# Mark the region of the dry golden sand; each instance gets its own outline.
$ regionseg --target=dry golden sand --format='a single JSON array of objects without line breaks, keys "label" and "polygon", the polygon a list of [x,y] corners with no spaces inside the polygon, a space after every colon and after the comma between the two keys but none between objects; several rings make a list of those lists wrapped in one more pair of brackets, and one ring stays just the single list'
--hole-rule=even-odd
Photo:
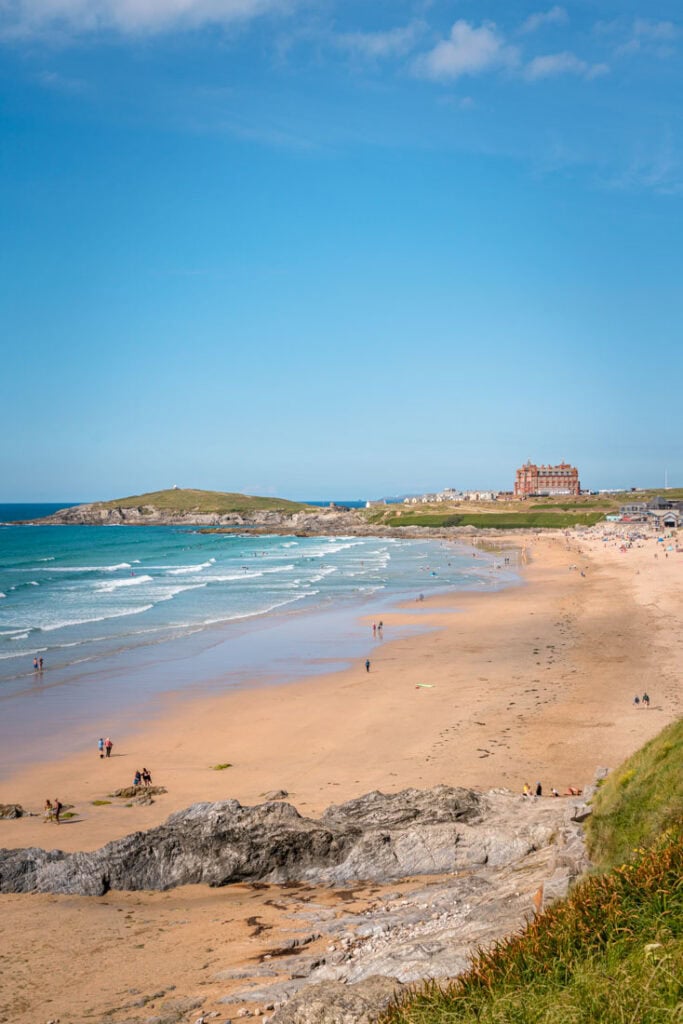
[{"label": "dry golden sand", "polygon": [[[561,534],[526,539],[525,585],[490,594],[440,596],[385,616],[384,640],[373,649],[369,675],[361,663],[347,671],[268,690],[256,688],[218,698],[171,704],[162,719],[128,736],[117,736],[113,759],[101,762],[95,753],[36,767],[3,784],[1,798],[38,811],[47,795],[75,805],[79,818],[58,827],[33,818],[1,823],[3,845],[93,849],[111,839],[160,823],[170,812],[200,800],[239,799],[243,804],[258,803],[266,791],[284,787],[301,812],[315,815],[325,807],[376,788],[388,791],[446,783],[485,789],[501,785],[520,791],[525,781],[563,789],[587,783],[597,765],[614,766],[681,712],[677,672],[682,642],[683,554],[669,554],[652,539],[622,554],[617,540],[604,543],[599,529],[568,540]],[[209,980],[214,973],[255,957],[297,931],[286,916],[296,901],[333,904],[341,898],[333,892],[238,886],[219,891],[194,887],[169,893],[110,894],[102,898],[1,896],[0,1020],[21,1024],[58,1016],[62,1023],[98,1018],[104,1009],[128,1002],[175,984],[177,989],[129,1016],[150,1016],[165,997],[200,994],[206,1009],[228,1009],[212,1002],[229,987]],[[150,807],[92,806],[92,801],[129,782],[134,769],[146,765],[169,792]],[[427,635],[391,640],[393,627],[414,621],[433,629]],[[647,689],[652,697],[651,709],[633,709],[632,696]],[[356,893],[361,906],[377,897],[372,886]],[[234,766],[218,773],[211,766],[225,761]],[[258,934],[254,919],[273,927]]]}]

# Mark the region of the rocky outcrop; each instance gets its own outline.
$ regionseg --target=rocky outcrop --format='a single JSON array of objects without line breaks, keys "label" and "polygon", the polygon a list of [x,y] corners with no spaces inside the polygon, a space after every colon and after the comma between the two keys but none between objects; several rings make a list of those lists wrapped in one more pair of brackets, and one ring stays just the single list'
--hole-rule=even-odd
[{"label": "rocky outcrop", "polygon": [[21,805],[17,804],[0,804],[0,819],[14,819],[22,817],[27,813]]},{"label": "rocky outcrop", "polygon": [[365,1024],[376,1021],[379,1015],[398,994],[402,986],[396,979],[380,976],[374,976],[359,984],[348,986],[340,982],[326,982],[306,987],[302,992],[291,999],[271,1020],[282,1024]]},{"label": "rocky outcrop", "polygon": [[139,785],[135,786],[124,787],[116,790],[109,795],[114,798],[127,799],[137,799],[142,796],[151,797],[158,795],[166,794],[168,790],[164,787],[151,785],[149,786]]},{"label": "rocky outcrop", "polygon": [[111,843],[92,853],[67,853],[33,848],[0,851],[0,892],[43,892],[101,895],[111,890],[167,889],[181,885],[202,883],[217,886],[243,881],[298,882],[338,884],[354,880],[386,881],[415,875],[444,873],[483,866],[502,867],[516,862],[532,851],[549,845],[558,828],[558,816],[549,800],[535,814],[519,813],[519,798],[500,791],[482,795],[470,790],[441,786],[426,791],[408,790],[390,796],[377,793],[328,809],[319,819],[303,818],[291,804],[276,802],[243,808],[237,801],[198,804],[170,816],[162,826]]},{"label": "rocky outcrop", "polygon": [[366,521],[357,510],[338,507],[323,509],[307,509],[295,512],[273,509],[257,509],[247,512],[217,513],[164,509],[148,504],[133,506],[112,506],[99,503],[90,503],[63,509],[37,522],[54,525],[152,525],[195,526],[211,529],[230,528],[235,529],[244,527],[278,531],[283,530],[323,533],[338,533],[354,526],[365,527]]}]

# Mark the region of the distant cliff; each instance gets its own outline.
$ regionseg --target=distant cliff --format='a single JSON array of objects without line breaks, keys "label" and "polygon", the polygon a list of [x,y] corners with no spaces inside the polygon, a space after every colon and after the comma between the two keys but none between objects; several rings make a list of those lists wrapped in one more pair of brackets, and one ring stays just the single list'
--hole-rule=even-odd
[{"label": "distant cliff", "polygon": [[96,502],[63,509],[39,521],[46,524],[67,525],[183,525],[216,528],[244,527],[279,528],[317,532],[321,529],[333,530],[337,524],[364,524],[365,520],[354,511],[343,508],[320,509],[284,499],[190,489],[170,489],[102,502]]}]

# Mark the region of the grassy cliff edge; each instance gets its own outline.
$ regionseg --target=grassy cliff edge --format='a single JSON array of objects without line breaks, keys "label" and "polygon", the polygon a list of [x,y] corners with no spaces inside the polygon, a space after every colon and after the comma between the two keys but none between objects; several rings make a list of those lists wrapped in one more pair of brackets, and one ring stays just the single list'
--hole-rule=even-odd
[{"label": "grassy cliff edge", "polygon": [[446,986],[430,984],[407,995],[383,1017],[383,1024],[610,1024],[666,1024],[683,1019],[683,724],[681,719],[665,729],[610,776],[595,796],[587,840],[598,871],[578,884],[569,896],[535,919],[521,932],[476,955],[469,972]]}]

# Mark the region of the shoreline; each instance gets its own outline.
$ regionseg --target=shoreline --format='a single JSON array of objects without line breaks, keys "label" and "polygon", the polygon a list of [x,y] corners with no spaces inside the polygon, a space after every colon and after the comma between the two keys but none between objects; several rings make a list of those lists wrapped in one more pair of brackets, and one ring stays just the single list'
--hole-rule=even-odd
[{"label": "shoreline", "polygon": [[[17,767],[64,758],[90,750],[102,730],[120,737],[145,728],[163,713],[165,704],[209,699],[224,691],[282,686],[306,678],[331,674],[345,669],[372,650],[376,643],[361,624],[364,617],[381,618],[412,598],[415,588],[406,581],[404,589],[388,588],[372,596],[342,597],[304,607],[293,606],[199,626],[187,634],[173,635],[41,673],[26,673],[17,679],[18,693],[7,692],[0,695],[4,740],[0,754],[0,787],[16,773]],[[462,566],[462,587],[454,589],[450,583],[431,590],[435,596],[495,590],[520,584],[516,566],[495,566],[495,555],[485,550],[476,572],[477,579],[468,586],[466,566]],[[473,553],[471,544],[434,538],[430,542],[451,548],[460,559]],[[429,630],[429,625],[417,620],[402,630],[406,634]]]},{"label": "shoreline", "polygon": [[[156,700],[155,717],[116,737],[113,758],[99,762],[94,735],[90,751],[25,769],[2,781],[3,799],[38,811],[49,793],[76,807],[78,818],[58,836],[63,850],[93,849],[114,838],[158,824],[172,812],[199,801],[235,798],[244,804],[260,803],[267,791],[284,789],[302,813],[317,814],[329,805],[377,788],[389,791],[447,783],[477,788],[506,787],[516,790],[540,777],[547,788],[582,784],[596,765],[596,736],[600,736],[599,759],[613,766],[672,718],[673,709],[653,700],[653,708],[638,717],[630,703],[645,678],[651,693],[658,693],[656,657],[645,641],[654,629],[651,612],[627,584],[614,591],[615,568],[592,540],[570,536],[571,543],[585,545],[586,577],[567,569],[577,555],[564,535],[525,537],[528,554],[523,585],[485,593],[440,594],[384,614],[384,639],[371,656],[371,671],[366,674],[362,659],[342,671],[311,676],[266,689],[259,677],[248,680],[249,688],[224,694],[172,695]],[[118,787],[130,785],[136,768],[149,767],[155,783],[168,789],[151,807],[92,806]],[[37,817],[2,823],[3,846],[54,845],[56,838]],[[419,627],[420,633],[394,639],[394,629]],[[370,631],[371,615],[358,628]],[[232,767],[216,772],[212,766],[227,763]],[[677,573],[683,565],[667,562]]]}]

